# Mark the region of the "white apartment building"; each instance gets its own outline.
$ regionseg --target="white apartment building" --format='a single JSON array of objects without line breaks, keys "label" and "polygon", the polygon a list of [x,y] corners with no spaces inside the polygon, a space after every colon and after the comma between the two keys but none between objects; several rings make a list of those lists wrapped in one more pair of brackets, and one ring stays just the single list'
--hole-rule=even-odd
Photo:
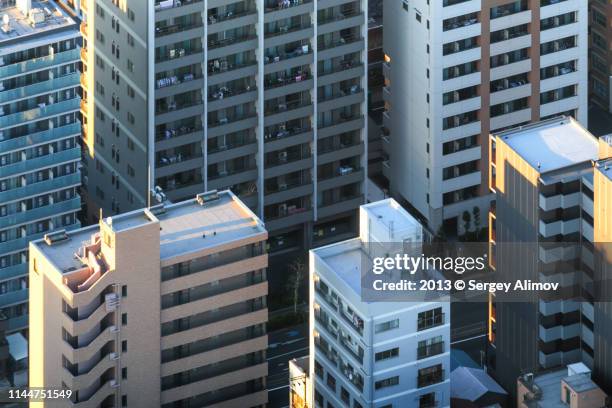
[{"label": "white apartment building", "polygon": [[446,0],[440,1],[418,0],[386,0],[384,4],[385,96],[386,110],[383,120],[384,144],[387,153],[384,171],[391,182],[392,194],[408,202],[425,217],[434,231],[444,224],[448,234],[463,230],[462,213],[478,206],[485,213],[491,197],[487,187],[488,135],[509,128],[563,114],[571,115],[584,125],[587,121],[587,79],[588,19],[587,2],[583,0]]},{"label": "white apartment building", "polygon": [[422,241],[422,226],[392,198],[360,207],[360,237],[310,251],[310,320],[311,336],[309,370],[314,392],[314,406],[327,408],[356,407],[389,408],[412,407],[443,407],[450,405],[450,304],[439,302],[407,303],[375,302],[366,303],[361,300],[361,268],[363,259],[370,259],[370,243]]}]

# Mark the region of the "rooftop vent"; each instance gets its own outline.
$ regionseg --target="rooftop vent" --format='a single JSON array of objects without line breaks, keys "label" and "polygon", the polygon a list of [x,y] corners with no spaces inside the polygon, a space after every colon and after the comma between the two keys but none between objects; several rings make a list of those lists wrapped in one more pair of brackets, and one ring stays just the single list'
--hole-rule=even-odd
[{"label": "rooftop vent", "polygon": [[8,14],[4,14],[2,18],[2,24],[1,28],[4,33],[9,33],[12,31],[11,24],[10,16]]},{"label": "rooftop vent", "polygon": [[44,241],[50,246],[58,242],[64,241],[69,239],[69,237],[66,232],[65,230],[59,230],[52,233],[46,234],[44,236]]},{"label": "rooftop vent", "polygon": [[219,195],[217,190],[211,190],[211,191],[199,194],[196,196],[196,200],[199,205],[203,205],[205,204],[219,199]]}]

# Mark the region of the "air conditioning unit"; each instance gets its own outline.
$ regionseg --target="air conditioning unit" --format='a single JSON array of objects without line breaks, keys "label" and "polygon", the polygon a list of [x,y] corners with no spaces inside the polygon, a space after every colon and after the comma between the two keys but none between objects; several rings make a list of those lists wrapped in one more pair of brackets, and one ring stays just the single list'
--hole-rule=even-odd
[{"label": "air conditioning unit", "polygon": [[280,183],[279,186],[279,190],[281,190],[282,191],[287,189],[287,184],[285,183]]},{"label": "air conditioning unit", "polygon": [[553,48],[555,52],[558,52],[560,49],[560,43],[557,41],[556,40],[553,44]]},{"label": "air conditioning unit", "polygon": [[460,46],[459,42],[455,42],[454,44],[453,42],[453,51],[455,52],[459,52],[460,50]]},{"label": "air conditioning unit", "polygon": [[508,40],[510,36],[509,30],[505,29],[502,33],[503,40]]},{"label": "air conditioning unit", "polygon": [[456,66],[455,67],[454,66],[452,70],[453,74],[453,77],[458,77],[460,74],[460,68]]},{"label": "air conditioning unit", "polygon": [[278,208],[279,210],[279,214],[281,215],[285,215],[287,212],[287,204],[285,203],[281,203]]},{"label": "air conditioning unit", "polygon": [[114,361],[119,359],[119,354],[115,352],[113,352],[109,354],[109,357],[111,361]]},{"label": "air conditioning unit", "polygon": [[503,110],[504,114],[510,113],[511,109],[511,106],[508,104],[504,104],[503,106]]},{"label": "air conditioning unit", "polygon": [[458,116],[454,116],[456,117],[453,117],[453,125],[454,127],[458,127],[460,124],[460,118]]},{"label": "air conditioning unit", "polygon": [[458,102],[460,99],[460,95],[458,91],[454,91],[453,94],[453,102]]},{"label": "air conditioning unit", "polygon": [[283,151],[279,152],[279,160],[282,162],[286,162],[287,160],[287,153],[286,151]]},{"label": "air conditioning unit", "polygon": [[109,383],[111,388],[118,388],[120,386],[118,382],[115,380],[110,380],[110,382]]},{"label": "air conditioning unit", "polygon": [[510,62],[510,58],[508,54],[504,54],[502,57],[502,61],[504,65],[508,64]]},{"label": "air conditioning unit", "polygon": [[555,16],[554,19],[554,26],[557,27],[560,25],[560,18],[559,16]]},{"label": "air conditioning unit", "polygon": [[503,86],[504,89],[508,89],[509,87],[509,82],[508,78],[504,78],[502,82]]}]

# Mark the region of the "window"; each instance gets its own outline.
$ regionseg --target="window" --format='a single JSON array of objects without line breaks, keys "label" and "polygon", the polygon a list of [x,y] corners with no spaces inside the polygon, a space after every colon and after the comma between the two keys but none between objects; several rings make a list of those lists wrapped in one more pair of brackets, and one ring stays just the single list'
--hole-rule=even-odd
[{"label": "window", "polygon": [[343,402],[344,402],[349,406],[348,404],[350,404],[350,395],[348,391],[343,387],[341,387],[340,395]]},{"label": "window", "polygon": [[127,340],[123,340],[121,344],[122,350],[123,353],[127,352]]},{"label": "window", "polygon": [[398,385],[399,383],[399,376],[395,376],[386,379],[380,380],[375,382],[375,388],[376,390],[392,386]]},{"label": "window", "polygon": [[128,314],[124,313],[122,315],[122,325],[127,325],[127,315]]},{"label": "window", "polygon": [[415,17],[418,22],[421,22],[422,20],[421,14],[417,13],[416,12]]},{"label": "window", "polygon": [[127,287],[126,285],[122,285],[122,290],[121,288],[122,296],[123,297],[127,297]]},{"label": "window", "polygon": [[418,313],[418,329],[419,331],[444,324],[444,315],[440,306],[438,308]]},{"label": "window", "polygon": [[327,376],[327,386],[331,389],[335,391],[336,389],[336,381],[334,377],[328,373]]},{"label": "window", "polygon": [[122,405],[123,407],[127,407],[127,395],[122,395]]},{"label": "window", "polygon": [[386,331],[394,329],[399,327],[399,319],[395,319],[393,320],[381,323],[375,325],[375,333],[385,332]]},{"label": "window", "polygon": [[409,9],[409,6],[407,1],[405,0],[404,0],[402,4],[403,9],[406,11],[410,10]]},{"label": "window", "polygon": [[122,379],[127,379],[127,367],[123,367],[122,370]]},{"label": "window", "polygon": [[380,361],[388,359],[399,356],[399,348],[396,347],[391,349],[375,353],[375,361]]}]

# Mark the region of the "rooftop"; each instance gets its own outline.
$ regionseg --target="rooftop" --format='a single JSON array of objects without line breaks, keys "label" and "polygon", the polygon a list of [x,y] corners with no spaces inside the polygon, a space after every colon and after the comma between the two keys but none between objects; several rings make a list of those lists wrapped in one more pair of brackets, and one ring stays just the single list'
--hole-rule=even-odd
[{"label": "rooftop", "polygon": [[162,258],[203,249],[209,247],[213,247],[266,232],[263,224],[256,215],[233,194],[229,191],[219,192],[219,199],[201,205],[194,199],[166,207],[166,214],[156,216],[161,223],[160,254]]},{"label": "rooftop", "polygon": [[569,166],[598,159],[598,143],[596,138],[571,117],[561,117],[521,127],[497,134],[497,138],[502,140],[521,157],[534,168],[538,170],[540,174],[556,170]]},{"label": "rooftop", "polygon": [[565,408],[569,407],[559,397],[561,388],[561,382],[563,381],[571,387],[574,391],[579,393],[595,389],[599,389],[598,385],[590,378],[590,371],[585,372],[572,368],[582,364],[574,364],[567,367],[534,376],[531,385],[521,378],[522,383],[532,390],[536,390],[536,397],[528,401],[526,405],[531,408]]},{"label": "rooftop", "polygon": [[470,367],[459,367],[451,372],[451,398],[455,398],[475,402],[487,393],[492,393],[506,395],[506,391],[486,373],[483,369]]},{"label": "rooftop", "polygon": [[[218,192],[218,197],[200,204],[197,198],[166,206],[161,210],[155,207],[148,211],[143,209],[107,218],[103,220],[115,233],[145,225],[159,220],[160,226],[160,255],[162,259],[214,247],[237,240],[267,233],[262,223],[235,195],[228,191]],[[48,245],[43,239],[33,242],[59,270],[66,272],[83,267],[81,261],[74,256],[84,244],[91,242],[91,237],[100,231],[100,226],[92,226],[67,233],[67,238]]]},{"label": "rooftop", "polygon": [[[0,22],[0,46],[4,47],[8,43],[13,43],[22,42],[24,39],[37,34],[43,34],[47,35],[51,31],[77,24],[64,10],[51,0],[31,0],[31,7],[29,12],[17,7],[14,0],[0,0],[0,14],[2,18]],[[9,22],[8,26],[4,23],[8,20]]]},{"label": "rooftop", "polygon": [[[361,297],[362,287],[362,270],[366,268],[370,270],[372,266],[372,254],[378,251],[390,252],[404,248],[404,240],[408,238],[420,245],[422,238],[422,225],[394,200],[390,198],[383,200],[360,206],[360,222],[361,228],[360,237],[333,244],[312,250],[357,296]],[[367,252],[366,246],[372,252]]]}]

